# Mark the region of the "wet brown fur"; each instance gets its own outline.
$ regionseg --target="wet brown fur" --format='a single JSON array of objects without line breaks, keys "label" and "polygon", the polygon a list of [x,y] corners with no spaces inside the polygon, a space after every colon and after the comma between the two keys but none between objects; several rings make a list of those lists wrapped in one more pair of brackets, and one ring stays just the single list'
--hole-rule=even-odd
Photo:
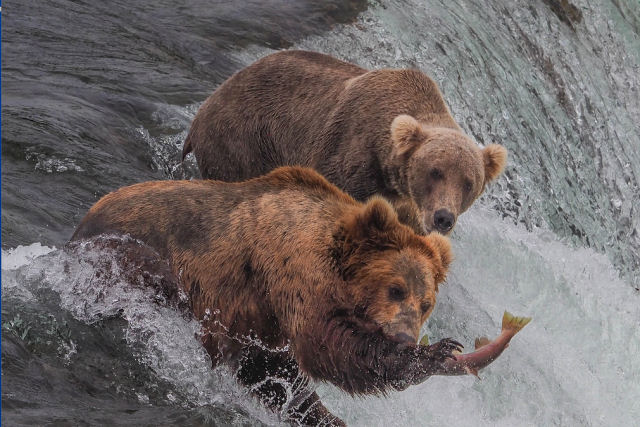
[{"label": "wet brown fur", "polygon": [[[112,192],[95,203],[78,227],[71,240],[86,239],[105,233],[127,234],[151,246],[168,261],[190,299],[191,309],[206,331],[203,342],[214,363],[227,363],[236,368],[240,380],[249,385],[259,384],[268,376],[282,376],[291,384],[305,385],[308,377],[328,381],[353,394],[378,393],[420,382],[438,369],[452,348],[444,343],[426,347],[397,343],[389,334],[398,329],[416,332],[434,308],[437,285],[443,281],[451,258],[448,240],[439,235],[420,236],[398,222],[396,213],[384,199],[374,198],[362,205],[309,168],[285,167],[240,184],[215,181],[163,181],[138,184]],[[308,424],[323,420],[338,424],[313,393],[290,416]],[[265,403],[275,407],[283,404],[283,390],[262,384],[257,391]],[[402,287],[407,296],[400,302],[389,300],[389,286]],[[248,339],[257,337],[270,351]]]},{"label": "wet brown fur", "polygon": [[[320,53],[301,51],[284,51],[267,56],[235,74],[220,86],[203,104],[196,115],[184,145],[183,155],[194,152],[203,177],[227,181],[238,181],[261,175],[278,166],[300,165],[313,167],[329,180],[358,200],[363,201],[375,194],[381,194],[397,206],[401,220],[418,232],[435,230],[434,213],[443,208],[452,214],[454,221],[484,190],[486,183],[496,178],[505,166],[507,150],[494,144],[482,149],[463,133],[451,115],[435,82],[419,70],[367,70]],[[435,168],[441,176],[433,178]]]}]

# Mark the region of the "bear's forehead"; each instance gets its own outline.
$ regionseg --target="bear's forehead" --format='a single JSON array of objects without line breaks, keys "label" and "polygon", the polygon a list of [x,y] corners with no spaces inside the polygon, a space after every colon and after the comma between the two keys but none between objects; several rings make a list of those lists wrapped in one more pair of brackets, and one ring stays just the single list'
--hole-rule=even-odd
[{"label": "bear's forehead", "polygon": [[431,167],[439,167],[443,173],[448,174],[456,172],[461,174],[469,175],[470,180],[483,175],[483,164],[482,155],[479,147],[471,140],[463,135],[459,134],[457,135],[446,135],[441,138],[434,139],[425,144],[418,150],[417,155],[414,159],[420,168]]},{"label": "bear's forehead", "polygon": [[425,256],[421,254],[417,254],[416,251],[410,251],[404,250],[399,253],[393,264],[394,273],[401,277],[411,292],[419,295],[423,295],[433,288],[434,290],[433,275],[429,270],[429,265]]},{"label": "bear's forehead", "polygon": [[463,159],[473,162],[477,162],[480,163],[482,159],[479,147],[471,141],[464,138],[444,138],[431,141],[423,146],[425,154],[438,155],[434,160]]}]

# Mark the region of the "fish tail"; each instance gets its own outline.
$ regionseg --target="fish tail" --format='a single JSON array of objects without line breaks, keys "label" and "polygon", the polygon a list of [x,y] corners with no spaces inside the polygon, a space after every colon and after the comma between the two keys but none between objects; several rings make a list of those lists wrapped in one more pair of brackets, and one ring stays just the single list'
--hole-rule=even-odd
[{"label": "fish tail", "polygon": [[518,332],[531,321],[531,317],[517,317],[506,311],[505,311],[503,316],[502,325],[502,330],[510,330],[516,333]]}]

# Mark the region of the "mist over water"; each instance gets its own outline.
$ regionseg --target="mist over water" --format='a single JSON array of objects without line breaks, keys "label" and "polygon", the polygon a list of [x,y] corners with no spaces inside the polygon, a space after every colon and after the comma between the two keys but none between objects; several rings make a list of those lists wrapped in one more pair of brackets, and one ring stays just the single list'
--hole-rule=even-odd
[{"label": "mist over water", "polygon": [[85,260],[109,258],[103,253],[74,258],[60,250],[89,206],[109,190],[143,180],[198,177],[192,158],[180,165],[181,144],[199,104],[231,73],[278,48],[303,48],[327,53],[369,68],[417,67],[436,79],[456,120],[479,144],[500,143],[510,149],[507,171],[459,221],[451,240],[456,258],[433,314],[423,329],[431,341],[454,336],[470,351],[476,336],[498,336],[503,310],[534,318],[496,362],[474,377],[433,377],[422,384],[385,397],[352,398],[332,386],[320,383],[318,392],[327,406],[351,425],[635,425],[640,416],[640,131],[640,5],[634,0],[572,1],[573,8],[552,6],[557,2],[388,1],[323,10],[303,2],[298,8],[278,1],[270,8],[251,2],[244,9],[222,2],[147,6],[133,2],[128,12],[115,1],[99,7],[85,2],[18,3],[3,10],[2,219],[2,291],[3,423],[41,424],[47,421],[134,424],[277,424],[279,418],[257,405],[224,369],[214,371],[197,338],[197,323],[158,303],[152,291],[133,288],[113,269],[111,286],[91,281],[96,268]]}]

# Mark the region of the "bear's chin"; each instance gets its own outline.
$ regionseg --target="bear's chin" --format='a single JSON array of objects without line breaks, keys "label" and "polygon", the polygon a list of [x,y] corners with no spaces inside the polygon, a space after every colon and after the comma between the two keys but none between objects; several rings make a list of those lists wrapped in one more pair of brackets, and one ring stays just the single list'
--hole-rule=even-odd
[{"label": "bear's chin", "polygon": [[400,350],[409,347],[417,345],[417,337],[415,339],[408,334],[403,332],[399,332],[393,333],[386,332],[384,327],[385,326],[381,327],[382,334],[386,340],[388,340],[398,344]]}]

